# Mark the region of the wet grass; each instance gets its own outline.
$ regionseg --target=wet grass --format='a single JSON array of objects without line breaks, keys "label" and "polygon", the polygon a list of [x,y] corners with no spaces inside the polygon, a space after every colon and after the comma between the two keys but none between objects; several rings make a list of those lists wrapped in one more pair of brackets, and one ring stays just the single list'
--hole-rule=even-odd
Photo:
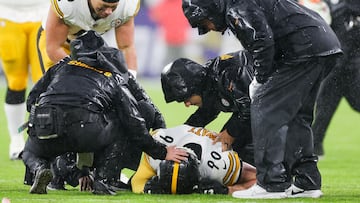
[{"label": "wet grass", "polygon": [[[3,109],[5,90],[4,86],[0,84],[0,100],[1,104],[0,111],[0,198],[7,197],[14,203],[38,203],[47,202],[51,203],[56,202],[66,203],[117,202],[172,202],[184,203],[189,202],[195,203],[210,202],[342,202],[358,202],[360,197],[360,187],[358,183],[360,180],[359,172],[360,164],[359,158],[360,152],[359,146],[360,142],[360,114],[353,111],[349,106],[346,101],[343,101],[338,109],[332,122],[325,141],[325,158],[319,161],[319,167],[322,174],[324,196],[319,199],[294,199],[272,200],[240,200],[224,195],[139,195],[128,192],[120,192],[115,196],[96,196],[89,193],[78,192],[78,188],[74,188],[67,186],[68,191],[49,191],[47,195],[29,195],[29,186],[22,185],[24,170],[24,164],[20,161],[10,161],[8,158],[8,145],[9,141]],[[141,82],[155,103],[163,113],[169,127],[183,123],[186,119],[196,108],[186,108],[181,104],[175,103],[165,104],[158,81],[141,81]],[[220,130],[228,115],[224,114],[208,127],[216,131]],[[128,175],[131,175],[131,171],[128,171]]]}]

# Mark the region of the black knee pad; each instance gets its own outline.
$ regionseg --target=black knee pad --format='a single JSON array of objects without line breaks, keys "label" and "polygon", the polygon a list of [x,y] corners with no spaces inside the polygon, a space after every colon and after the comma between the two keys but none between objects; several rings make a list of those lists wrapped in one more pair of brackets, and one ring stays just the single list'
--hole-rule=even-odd
[{"label": "black knee pad", "polygon": [[17,104],[24,103],[25,101],[25,96],[26,90],[17,91],[11,90],[8,87],[6,94],[5,102],[8,104]]}]

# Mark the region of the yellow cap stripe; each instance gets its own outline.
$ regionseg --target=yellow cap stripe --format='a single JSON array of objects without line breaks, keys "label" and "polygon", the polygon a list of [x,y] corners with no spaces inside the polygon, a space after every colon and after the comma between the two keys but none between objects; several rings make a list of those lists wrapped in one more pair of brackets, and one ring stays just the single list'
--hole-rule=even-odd
[{"label": "yellow cap stripe", "polygon": [[177,187],[177,183],[179,168],[179,163],[176,162],[174,163],[173,172],[171,186],[171,194],[176,194]]},{"label": "yellow cap stripe", "polygon": [[60,18],[63,18],[64,16],[63,12],[61,11],[58,5],[57,0],[52,0],[51,3],[55,11]]},{"label": "yellow cap stripe", "polygon": [[224,178],[223,179],[223,183],[226,185],[228,185],[229,181],[228,180],[232,172],[234,164],[234,161],[231,155],[231,153],[228,153],[228,158],[230,162],[230,165]]},{"label": "yellow cap stripe", "polygon": [[240,174],[239,169],[240,171],[240,161],[239,157],[237,153],[235,153],[234,156],[235,162],[236,162],[234,174],[233,172],[230,182],[231,186],[232,184],[233,186],[238,179],[238,175],[236,174]]}]

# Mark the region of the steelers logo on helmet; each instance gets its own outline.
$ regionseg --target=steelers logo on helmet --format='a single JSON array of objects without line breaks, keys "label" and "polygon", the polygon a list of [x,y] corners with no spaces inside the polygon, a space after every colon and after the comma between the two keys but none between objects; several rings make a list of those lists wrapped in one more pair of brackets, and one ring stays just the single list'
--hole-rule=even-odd
[{"label": "steelers logo on helmet", "polygon": [[216,158],[212,159],[214,166],[218,170],[213,170],[211,175],[213,179],[227,186],[229,186],[235,184],[238,180],[240,176],[242,164],[238,155],[237,152],[236,152],[232,150],[228,150],[230,151],[225,151],[221,153],[221,158]]}]

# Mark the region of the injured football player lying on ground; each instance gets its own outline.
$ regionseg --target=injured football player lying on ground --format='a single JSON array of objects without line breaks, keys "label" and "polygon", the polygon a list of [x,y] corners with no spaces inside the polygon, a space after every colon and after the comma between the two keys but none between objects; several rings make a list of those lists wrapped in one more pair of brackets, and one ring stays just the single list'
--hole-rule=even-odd
[{"label": "injured football player lying on ground", "polygon": [[182,125],[171,128],[155,130],[153,134],[154,139],[168,146],[175,145],[188,150],[189,156],[188,160],[180,163],[176,163],[172,161],[164,161],[155,159],[144,153],[141,161],[139,167],[131,179],[131,183],[132,191],[136,193],[165,194],[187,194],[191,193],[212,194],[231,194],[235,191],[246,189],[256,183],[256,169],[251,165],[242,161],[236,152],[232,150],[222,151],[222,147],[220,142],[214,142],[217,134],[204,128],[194,127],[187,125]]}]

